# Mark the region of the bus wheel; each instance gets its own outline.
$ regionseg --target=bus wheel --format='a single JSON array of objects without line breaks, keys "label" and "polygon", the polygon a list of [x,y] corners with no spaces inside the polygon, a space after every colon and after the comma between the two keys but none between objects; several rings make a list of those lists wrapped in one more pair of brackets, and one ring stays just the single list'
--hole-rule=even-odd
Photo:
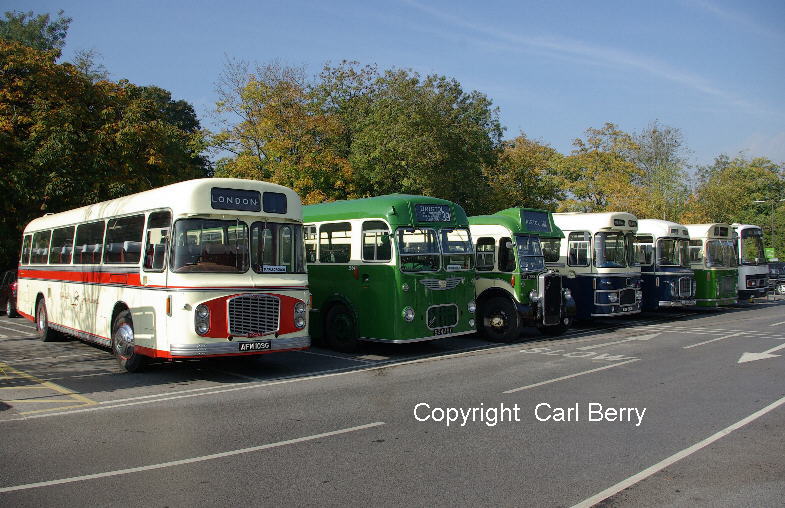
[{"label": "bus wheel", "polygon": [[778,283],[775,287],[775,292],[776,294],[781,295],[785,294],[785,283]]},{"label": "bus wheel", "polygon": [[10,319],[10,318],[14,318],[18,317],[15,306],[13,304],[10,298],[8,299],[6,306],[6,317]]},{"label": "bus wheel", "polygon": [[518,314],[512,301],[507,298],[501,297],[495,297],[485,303],[482,307],[481,321],[482,325],[480,329],[482,336],[488,340],[496,342],[512,342],[519,336],[519,319]]},{"label": "bus wheel", "polygon": [[350,311],[343,305],[338,304],[332,307],[328,313],[326,319],[326,324],[324,334],[328,346],[338,351],[350,353],[357,351],[358,343],[355,320]]},{"label": "bus wheel", "polygon": [[112,350],[120,367],[129,372],[136,372],[142,369],[146,358],[135,351],[135,346],[133,325],[130,312],[127,310],[119,313],[115,318],[112,329]]},{"label": "bus wheel", "polygon": [[45,301],[42,297],[38,302],[36,309],[35,323],[37,336],[43,342],[49,342],[54,341],[57,337],[57,332],[52,329],[48,326],[48,316]]}]

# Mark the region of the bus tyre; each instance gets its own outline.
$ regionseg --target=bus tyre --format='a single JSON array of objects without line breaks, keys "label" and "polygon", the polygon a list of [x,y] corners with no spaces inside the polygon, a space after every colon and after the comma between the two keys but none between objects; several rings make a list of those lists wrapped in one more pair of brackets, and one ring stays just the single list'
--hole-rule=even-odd
[{"label": "bus tyre", "polygon": [[779,295],[784,295],[785,293],[785,282],[781,282],[775,285],[775,293]]},{"label": "bus tyre", "polygon": [[15,306],[11,301],[10,298],[7,302],[6,307],[6,317],[10,319],[10,318],[14,318],[18,317]]},{"label": "bus tyre", "polygon": [[145,361],[145,357],[136,352],[133,325],[130,311],[126,310],[119,313],[115,318],[112,328],[112,351],[117,360],[119,366],[128,372],[137,372],[143,368]]},{"label": "bus tyre", "polygon": [[482,307],[481,316],[481,324],[480,331],[483,337],[491,341],[508,343],[514,341],[519,335],[519,319],[517,311],[513,303],[510,299],[502,297],[495,297],[486,302]]},{"label": "bus tyre", "polygon": [[356,330],[356,324],[353,316],[349,309],[343,305],[339,304],[332,307],[327,314],[324,333],[325,338],[328,346],[337,351],[349,353],[357,351],[358,346],[358,342]]},{"label": "bus tyre", "polygon": [[48,314],[44,298],[41,298],[38,302],[36,308],[35,322],[37,337],[43,342],[50,342],[57,339],[57,332],[50,328],[48,324]]}]

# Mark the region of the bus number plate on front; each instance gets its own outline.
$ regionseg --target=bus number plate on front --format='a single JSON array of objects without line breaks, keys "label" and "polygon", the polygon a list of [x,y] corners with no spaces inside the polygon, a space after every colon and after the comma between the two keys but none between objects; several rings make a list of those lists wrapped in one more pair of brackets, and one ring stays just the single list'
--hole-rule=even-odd
[{"label": "bus number plate on front", "polygon": [[452,334],[452,327],[443,327],[441,328],[437,328],[433,330],[434,337],[435,336]]},{"label": "bus number plate on front", "polygon": [[271,343],[268,339],[268,341],[264,341],[242,342],[238,343],[239,347],[239,351],[250,351],[271,350]]}]

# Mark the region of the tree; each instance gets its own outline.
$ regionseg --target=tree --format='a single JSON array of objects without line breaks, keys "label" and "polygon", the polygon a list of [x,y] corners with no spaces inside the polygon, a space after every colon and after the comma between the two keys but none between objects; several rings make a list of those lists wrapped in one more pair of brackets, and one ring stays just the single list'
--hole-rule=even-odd
[{"label": "tree", "polygon": [[560,185],[557,170],[563,163],[564,156],[550,146],[531,140],[523,132],[515,139],[503,142],[500,156],[497,164],[485,168],[484,172],[492,192],[489,207],[491,212],[512,207],[527,207],[555,209],[559,200],[564,198]]},{"label": "tree", "polygon": [[[785,197],[785,166],[776,164],[769,159],[760,157],[749,159],[741,154],[732,159],[726,155],[719,155],[712,165],[699,168],[697,175],[697,184],[687,203],[686,211],[681,219],[683,223],[734,222],[760,225],[769,232],[765,239],[767,246],[773,246],[780,257],[785,257],[785,203],[778,200]],[[776,237],[770,233],[773,218]],[[765,201],[765,203],[755,203],[755,201]]]},{"label": "tree", "polygon": [[276,63],[256,67],[251,73],[245,62],[228,62],[218,89],[220,100],[217,105],[217,112],[224,115],[224,128],[213,137],[213,146],[222,151],[231,152],[233,156],[219,159],[216,176],[229,176],[270,181],[291,187],[301,195],[305,203],[311,203],[354,196],[350,166],[335,145],[342,135],[342,125],[336,116],[322,110],[302,68],[287,67]]},{"label": "tree", "polygon": [[613,123],[606,123],[601,129],[589,128],[586,132],[586,139],[576,139],[573,144],[576,147],[572,154],[564,159],[559,170],[561,185],[567,195],[559,204],[559,210],[564,211],[598,212],[603,211],[628,211],[635,214],[639,212],[642,195],[640,187],[634,184],[644,176],[642,172],[626,155],[636,147],[630,135],[622,131]]},{"label": "tree", "polygon": [[55,51],[43,52],[17,43],[0,40],[0,136],[0,156],[4,177],[0,182],[0,191],[5,198],[0,205],[0,263],[6,266],[13,264],[17,255],[22,230],[28,221],[47,212],[57,212],[205,174],[205,161],[200,154],[204,147],[203,135],[192,107],[183,101],[173,101],[168,91],[155,87],[138,87],[126,81],[94,83],[71,64],[57,64],[52,57]]},{"label": "tree", "polygon": [[85,50],[79,50],[75,53],[72,64],[84,75],[94,82],[109,79],[109,74],[105,66],[97,61],[100,56],[100,53],[93,49],[89,49]]},{"label": "tree", "polygon": [[15,41],[32,48],[42,51],[52,51],[56,58],[60,56],[72,18],[63,16],[64,11],[60,10],[58,14],[58,19],[52,21],[49,14],[43,14],[35,16],[33,12],[6,11],[4,20],[0,20],[0,38],[9,41]]},{"label": "tree", "polygon": [[642,172],[636,183],[640,186],[644,197],[637,211],[641,218],[656,218],[675,221],[682,215],[687,197],[689,193],[687,182],[687,155],[681,131],[673,127],[661,126],[656,120],[639,133],[633,135],[626,155]]}]

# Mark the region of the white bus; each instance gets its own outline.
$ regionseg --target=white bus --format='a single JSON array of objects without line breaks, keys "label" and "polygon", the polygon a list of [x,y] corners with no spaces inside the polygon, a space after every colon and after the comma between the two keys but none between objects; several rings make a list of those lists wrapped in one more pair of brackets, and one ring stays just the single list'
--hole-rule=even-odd
[{"label": "white bus", "polygon": [[576,305],[578,319],[639,313],[641,309],[642,294],[641,285],[641,270],[634,252],[635,234],[638,228],[637,219],[634,215],[624,212],[608,212],[604,213],[553,213],[555,224],[563,231],[566,241],[561,241],[559,261],[554,263],[546,261],[546,265],[559,271],[564,279],[564,286],[570,289]]},{"label": "white bus", "polygon": [[734,231],[734,240],[738,266],[738,294],[740,300],[747,300],[753,297],[765,296],[768,289],[768,281],[769,269],[767,260],[764,253],[763,234],[760,226],[735,223],[731,225]]},{"label": "white bus", "polygon": [[230,179],[207,178],[184,182],[36,219],[25,228],[19,270],[17,312],[35,323],[40,340],[50,341],[60,332],[110,347],[122,368],[132,372],[140,369],[148,358],[172,359],[255,354],[309,348],[310,342],[307,330],[309,295],[304,260],[301,201],[297,194],[288,188],[264,182]]}]

